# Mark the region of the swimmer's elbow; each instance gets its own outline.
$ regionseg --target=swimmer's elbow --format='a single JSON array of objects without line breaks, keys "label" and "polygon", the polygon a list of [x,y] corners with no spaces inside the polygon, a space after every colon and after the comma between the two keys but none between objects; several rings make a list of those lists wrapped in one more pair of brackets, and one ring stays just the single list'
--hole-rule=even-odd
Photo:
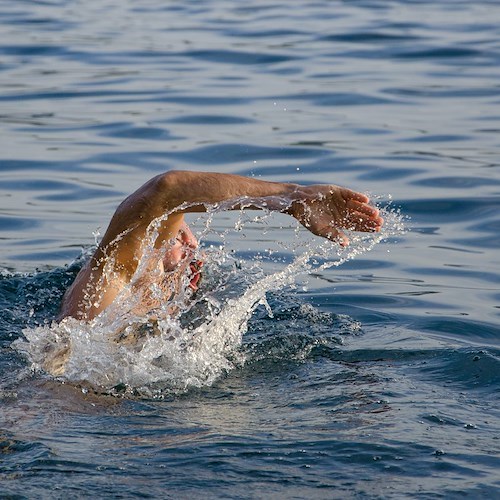
[{"label": "swimmer's elbow", "polygon": [[193,172],[186,171],[180,170],[170,170],[159,175],[153,178],[154,184],[159,191],[168,193],[172,193],[181,189],[187,184],[192,176]]},{"label": "swimmer's elbow", "polygon": [[[176,212],[192,212],[205,211],[205,203],[210,203],[214,197],[214,191],[218,193],[218,187],[209,181],[210,174],[202,174],[198,172],[179,170],[172,170],[159,175],[152,179],[155,199],[161,201],[163,211]],[[184,204],[188,204],[188,207],[179,208]]]},{"label": "swimmer's elbow", "polygon": [[179,170],[172,170],[156,176],[152,180],[153,182],[154,196],[158,199],[162,200],[163,208],[166,210],[173,210],[187,201],[191,201],[187,199],[186,186],[189,182],[189,176],[190,172]]}]

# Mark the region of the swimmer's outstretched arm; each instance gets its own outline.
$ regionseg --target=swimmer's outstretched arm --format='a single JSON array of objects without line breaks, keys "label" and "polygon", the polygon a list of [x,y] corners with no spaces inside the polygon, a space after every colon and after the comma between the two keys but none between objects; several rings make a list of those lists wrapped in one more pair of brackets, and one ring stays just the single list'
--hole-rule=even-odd
[{"label": "swimmer's outstretched arm", "polygon": [[90,261],[80,272],[75,281],[64,297],[60,317],[71,316],[81,319],[92,319],[111,303],[132,277],[142,256],[144,240],[149,224],[159,216],[170,212],[169,218],[161,224],[155,246],[159,249],[183,230],[183,213],[206,211],[206,205],[224,202],[227,209],[249,208],[260,209],[264,208],[289,214],[314,234],[347,245],[348,239],[343,230],[370,232],[379,231],[383,222],[378,210],[370,205],[367,195],[334,185],[317,185],[303,186],[298,184],[271,182],[229,174],[183,171],[170,171],[152,178],[120,204],[112,218],[100,244]]}]

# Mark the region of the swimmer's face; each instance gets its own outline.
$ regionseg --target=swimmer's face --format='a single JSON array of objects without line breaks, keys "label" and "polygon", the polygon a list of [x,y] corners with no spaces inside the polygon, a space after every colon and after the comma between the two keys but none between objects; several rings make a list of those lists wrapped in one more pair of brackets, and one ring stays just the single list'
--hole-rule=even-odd
[{"label": "swimmer's face", "polygon": [[185,269],[194,256],[194,252],[198,246],[199,243],[185,222],[181,227],[173,245],[168,248],[163,258],[163,264],[165,272],[170,272],[175,270],[184,263],[187,263],[181,269]]},{"label": "swimmer's face", "polygon": [[185,222],[179,232],[174,243],[168,248],[163,258],[163,265],[164,271],[170,273],[174,272],[179,278],[185,270],[189,267],[190,273],[190,287],[193,291],[197,291],[201,276],[201,268],[204,262],[194,259],[194,254],[199,243]]}]

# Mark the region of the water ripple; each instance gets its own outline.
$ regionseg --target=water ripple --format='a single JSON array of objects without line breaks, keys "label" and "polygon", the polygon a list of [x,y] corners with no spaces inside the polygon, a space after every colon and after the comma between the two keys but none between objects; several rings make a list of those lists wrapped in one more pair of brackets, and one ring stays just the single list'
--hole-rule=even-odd
[{"label": "water ripple", "polygon": [[[254,497],[486,498],[498,496],[499,443],[498,387],[499,359],[499,185],[500,16],[499,1],[321,1],[296,3],[279,0],[243,3],[224,0],[189,2],[89,0],[82,6],[63,0],[4,0],[0,14],[0,134],[0,236],[2,243],[0,282],[0,434],[2,494],[43,498],[50,490],[63,497],[174,496]],[[247,363],[216,380],[213,386],[161,401],[109,399],[86,388],[59,384],[30,373],[27,361],[9,346],[26,328],[42,325],[56,314],[61,297],[83,262],[67,265],[94,244],[93,232],[106,225],[120,199],[147,179],[172,167],[247,174],[264,180],[340,184],[367,192],[382,207],[392,206],[411,218],[409,232],[339,267],[315,273],[280,297],[269,297],[274,319],[263,306],[252,319],[241,352]],[[282,219],[235,234],[233,218],[227,213],[216,222],[234,247],[233,257],[247,263],[276,244],[280,250],[262,260],[273,271],[294,260],[290,229]]]}]

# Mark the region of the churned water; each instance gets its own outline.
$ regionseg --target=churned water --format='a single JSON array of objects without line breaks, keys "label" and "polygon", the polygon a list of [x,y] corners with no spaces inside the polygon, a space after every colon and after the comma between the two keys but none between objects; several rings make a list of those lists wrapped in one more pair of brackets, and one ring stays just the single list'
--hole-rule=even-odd
[{"label": "churned water", "polygon": [[[0,12],[0,498],[480,498],[500,495],[499,335],[500,277],[498,253],[500,225],[500,4],[496,2],[357,1],[277,2],[79,0],[3,1]],[[153,175],[174,168],[244,174],[275,181],[339,183],[368,193],[386,212],[387,224],[381,236],[358,235],[346,252],[307,234],[285,216],[260,212],[214,212],[191,218],[207,262],[200,293],[174,319],[165,314],[154,323],[122,313],[87,326],[72,320],[53,324],[62,297],[121,200]],[[134,350],[107,341],[110,335],[130,326],[160,331]],[[73,346],[64,377],[54,378],[43,371],[53,351],[69,342]]]}]

